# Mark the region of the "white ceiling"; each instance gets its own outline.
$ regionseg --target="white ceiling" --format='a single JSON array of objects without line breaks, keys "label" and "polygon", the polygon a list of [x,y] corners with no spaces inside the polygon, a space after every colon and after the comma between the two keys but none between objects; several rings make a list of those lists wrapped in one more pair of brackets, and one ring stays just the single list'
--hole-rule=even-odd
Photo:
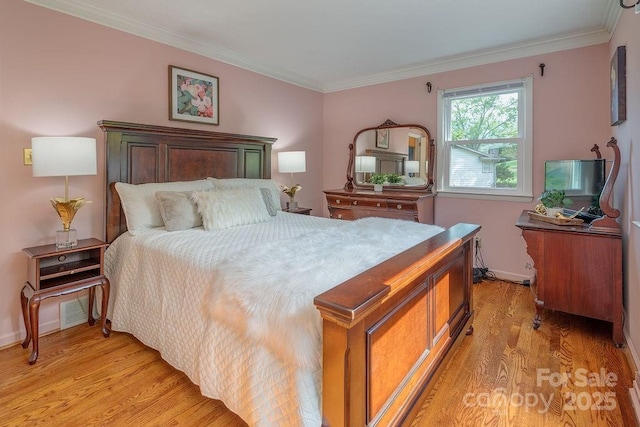
[{"label": "white ceiling", "polygon": [[135,34],[321,92],[327,92],[423,75],[471,66],[607,42],[622,10],[617,0],[285,0],[25,0],[32,3]]}]

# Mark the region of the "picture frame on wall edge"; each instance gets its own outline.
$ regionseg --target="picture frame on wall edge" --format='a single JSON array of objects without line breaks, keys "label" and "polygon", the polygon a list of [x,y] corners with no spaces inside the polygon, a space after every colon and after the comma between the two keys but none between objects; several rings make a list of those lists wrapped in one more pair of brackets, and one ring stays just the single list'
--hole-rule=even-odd
[{"label": "picture frame on wall edge", "polygon": [[381,148],[388,149],[389,147],[389,140],[390,130],[388,129],[377,129],[376,132],[376,146],[377,148]]},{"label": "picture frame on wall edge", "polygon": [[611,126],[617,126],[626,120],[626,46],[618,46],[612,58],[610,66],[611,92]]},{"label": "picture frame on wall edge", "polygon": [[169,65],[169,120],[192,122],[215,125],[219,125],[219,81],[218,77],[191,70]]}]

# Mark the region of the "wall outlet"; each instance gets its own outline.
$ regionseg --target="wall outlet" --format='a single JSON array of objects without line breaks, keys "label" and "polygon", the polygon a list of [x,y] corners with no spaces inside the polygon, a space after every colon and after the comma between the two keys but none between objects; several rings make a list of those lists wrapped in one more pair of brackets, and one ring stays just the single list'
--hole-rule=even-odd
[{"label": "wall outlet", "polygon": [[475,248],[481,248],[482,246],[482,241],[480,237],[475,237],[474,240],[474,244]]}]

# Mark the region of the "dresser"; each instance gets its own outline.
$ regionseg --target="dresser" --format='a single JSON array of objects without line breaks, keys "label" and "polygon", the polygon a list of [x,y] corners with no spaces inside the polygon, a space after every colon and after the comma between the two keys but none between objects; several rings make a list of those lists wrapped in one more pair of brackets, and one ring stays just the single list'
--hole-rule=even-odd
[{"label": "dresser", "polygon": [[532,287],[535,299],[536,313],[533,323],[534,329],[540,327],[544,308],[570,313],[611,322],[613,331],[613,342],[620,347],[623,342],[622,252],[622,236],[620,230],[595,230],[586,225],[557,225],[532,219],[527,211],[523,211],[515,225],[522,230],[522,236],[527,245],[527,252],[532,259],[536,270],[536,280]]},{"label": "dresser", "polygon": [[347,190],[342,189],[338,190],[324,190],[331,218],[347,220],[353,220],[366,217],[381,217],[407,220],[430,224],[434,224],[434,205],[435,195],[429,193],[394,191],[385,191],[377,192],[365,189],[359,189]]}]

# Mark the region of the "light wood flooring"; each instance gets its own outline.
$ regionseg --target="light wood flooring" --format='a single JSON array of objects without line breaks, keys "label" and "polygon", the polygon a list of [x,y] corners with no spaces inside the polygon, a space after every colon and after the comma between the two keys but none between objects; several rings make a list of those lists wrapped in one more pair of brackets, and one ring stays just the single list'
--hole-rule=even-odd
[{"label": "light wood flooring", "polygon": [[[612,345],[610,324],[555,312],[547,312],[541,327],[536,331],[530,328],[534,310],[529,288],[511,283],[485,281],[474,286],[475,310],[474,335],[465,338],[431,392],[413,424],[417,427],[446,426],[637,426],[628,390],[631,386],[632,374],[622,350]],[[110,338],[103,338],[98,326],[90,327],[84,325],[40,337],[40,357],[34,366],[26,364],[30,352],[17,345],[0,351],[0,425],[18,426],[41,425],[87,426],[92,425],[123,426],[162,425],[208,426],[245,426],[243,422],[217,401],[204,398],[186,376],[163,361],[157,352],[146,347],[128,334],[113,332]],[[594,384],[598,379],[609,384]]]}]

